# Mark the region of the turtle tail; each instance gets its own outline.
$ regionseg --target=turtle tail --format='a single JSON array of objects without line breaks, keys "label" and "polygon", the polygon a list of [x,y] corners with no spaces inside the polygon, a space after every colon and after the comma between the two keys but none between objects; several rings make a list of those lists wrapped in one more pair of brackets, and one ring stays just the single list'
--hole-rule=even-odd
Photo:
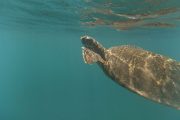
[{"label": "turtle tail", "polygon": [[85,48],[87,48],[97,54],[101,56],[101,58],[105,60],[105,48],[93,38],[88,36],[83,36],[82,38],[81,36],[81,41]]}]

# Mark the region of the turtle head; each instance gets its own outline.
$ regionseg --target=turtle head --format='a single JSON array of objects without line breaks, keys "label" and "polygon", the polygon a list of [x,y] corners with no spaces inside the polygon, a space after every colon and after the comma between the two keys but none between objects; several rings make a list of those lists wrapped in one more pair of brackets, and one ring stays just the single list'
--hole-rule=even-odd
[{"label": "turtle head", "polygon": [[83,58],[84,58],[85,63],[90,64],[94,63],[95,62],[99,62],[103,63],[104,60],[105,62],[105,48],[93,38],[89,36],[83,36],[82,38],[81,36],[81,41],[84,46],[85,47],[82,47]]}]

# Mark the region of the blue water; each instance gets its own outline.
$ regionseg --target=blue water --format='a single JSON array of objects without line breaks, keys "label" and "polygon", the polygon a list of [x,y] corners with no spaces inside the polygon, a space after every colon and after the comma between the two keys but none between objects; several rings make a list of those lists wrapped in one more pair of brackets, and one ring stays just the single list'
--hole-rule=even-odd
[{"label": "blue water", "polygon": [[[94,37],[106,47],[109,47],[117,45],[130,44],[142,47],[143,48],[173,58],[180,62],[180,41],[179,12],[180,2],[177,0],[156,0],[160,2],[153,3],[152,0],[136,0],[133,2],[122,0],[117,1],[101,0],[28,0],[1,0],[0,3],[0,120],[125,120],[180,120],[180,111],[169,107],[152,102],[132,93],[118,85],[108,78],[97,65],[90,65],[84,64],[81,53],[81,47],[80,36],[85,35],[89,35]],[[135,25],[126,27],[128,29],[123,29],[124,26],[113,27],[114,21],[133,21],[128,15],[135,17],[140,14],[139,23]],[[151,26],[143,27],[144,23],[155,22],[159,22],[163,21],[169,24],[173,24],[173,26]],[[99,8],[102,12],[105,9],[111,9],[116,13],[114,17],[110,14],[94,11],[95,8]],[[103,24],[89,25],[83,24],[89,22],[93,22],[98,19],[105,21]],[[167,8],[173,8],[172,11],[156,12]],[[117,14],[124,14],[118,17]],[[154,19],[153,15],[158,15]],[[142,17],[149,16],[146,18]]]}]

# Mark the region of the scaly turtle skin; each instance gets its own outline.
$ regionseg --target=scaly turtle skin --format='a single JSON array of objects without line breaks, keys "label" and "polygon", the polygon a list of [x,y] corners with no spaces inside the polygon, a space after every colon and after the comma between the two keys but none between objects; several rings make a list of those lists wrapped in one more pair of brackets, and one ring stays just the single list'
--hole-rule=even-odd
[{"label": "scaly turtle skin", "polygon": [[109,77],[122,86],[144,97],[157,102],[180,109],[180,63],[170,58],[157,54],[132,46],[125,45],[121,46],[114,47],[107,49],[105,48],[94,39],[88,36],[81,37],[81,41],[84,46],[82,49],[84,61],[88,64],[97,63]]}]

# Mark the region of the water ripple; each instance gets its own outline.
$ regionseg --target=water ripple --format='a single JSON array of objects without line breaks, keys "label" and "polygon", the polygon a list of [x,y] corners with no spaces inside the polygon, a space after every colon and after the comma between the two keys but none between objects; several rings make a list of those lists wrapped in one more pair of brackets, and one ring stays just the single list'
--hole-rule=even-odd
[{"label": "water ripple", "polygon": [[63,0],[29,0],[31,1],[23,0],[17,0],[13,1],[9,0],[0,0],[0,26],[11,26],[13,25],[26,27],[30,26],[39,27],[52,26],[61,28],[63,26],[73,27],[84,26],[96,27],[97,26],[106,26],[111,27],[118,30],[127,30],[133,28],[139,28],[144,27],[142,28],[157,27],[176,27],[179,23],[179,13],[180,3],[176,0],[133,0],[135,1],[122,0],[118,1],[114,0],[67,0],[69,1]]}]

